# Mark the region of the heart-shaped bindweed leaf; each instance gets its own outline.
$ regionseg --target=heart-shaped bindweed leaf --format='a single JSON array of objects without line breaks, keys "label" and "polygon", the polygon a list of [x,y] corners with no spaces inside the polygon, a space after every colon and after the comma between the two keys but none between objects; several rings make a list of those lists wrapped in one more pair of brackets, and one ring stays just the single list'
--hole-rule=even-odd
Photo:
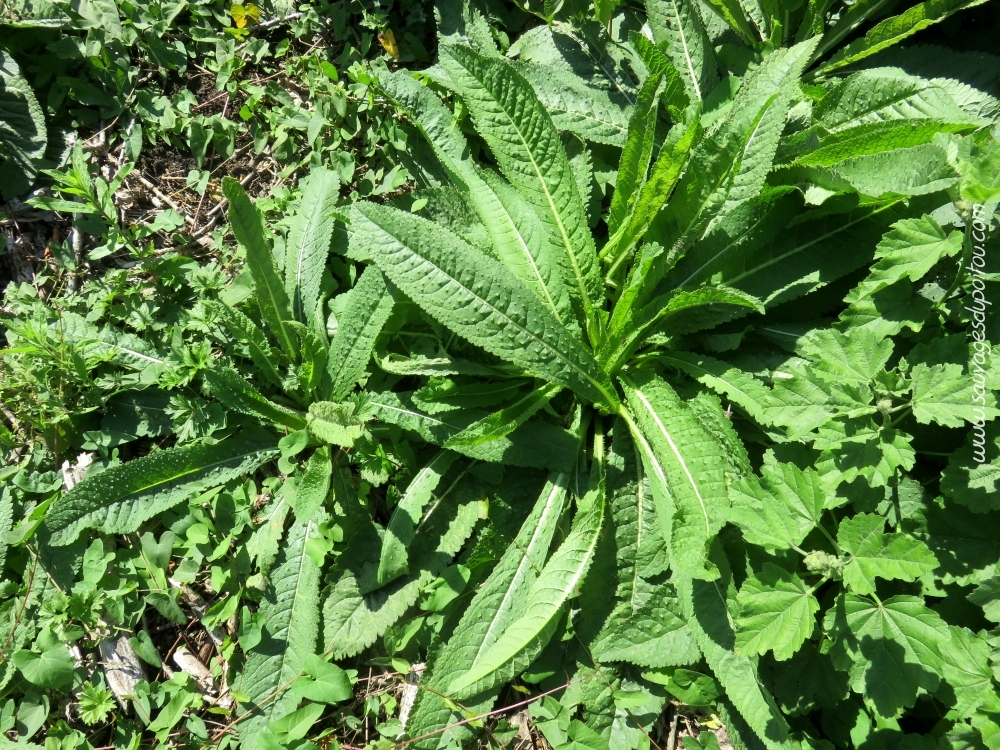
[{"label": "heart-shaped bindweed leaf", "polygon": [[12,661],[27,681],[42,688],[65,689],[73,683],[75,676],[75,662],[66,645],[58,640],[50,630],[46,629],[39,636],[33,650],[21,650],[11,656]]},{"label": "heart-shaped bindweed leaf", "polygon": [[[308,703],[300,709],[291,712],[270,722],[262,739],[269,733],[286,741],[302,740],[326,709],[321,703]],[[266,741],[260,743],[264,748],[268,747]]]},{"label": "heart-shaped bindweed leaf", "polygon": [[353,697],[353,682],[349,673],[338,666],[324,660],[318,656],[312,654],[304,661],[304,668],[306,675],[298,678],[292,685],[292,690],[298,695],[308,700],[320,703],[333,704],[339,703],[349,700]]}]

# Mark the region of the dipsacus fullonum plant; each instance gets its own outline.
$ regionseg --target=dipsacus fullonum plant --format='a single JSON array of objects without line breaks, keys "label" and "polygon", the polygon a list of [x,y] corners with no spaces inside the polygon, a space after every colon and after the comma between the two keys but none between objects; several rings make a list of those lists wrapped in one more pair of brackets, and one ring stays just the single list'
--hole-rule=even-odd
[{"label": "dipsacus fullonum plant", "polygon": [[[98,463],[83,483],[34,505],[16,542],[33,551],[29,565],[67,569],[28,577],[6,614],[14,666],[33,684],[55,641],[98,637],[110,624],[138,632],[144,606],[174,612],[168,569],[212,570],[216,625],[241,613],[222,672],[237,701],[230,723],[192,743],[238,740],[244,748],[300,747],[343,718],[325,707],[352,698],[353,667],[426,661],[412,707],[382,727],[383,742],[444,749],[472,742],[501,695],[545,692],[530,710],[550,745],[615,750],[653,746],[667,700],[708,727],[724,725],[734,747],[1000,747],[1000,701],[994,681],[1000,542],[995,349],[968,334],[994,282],[988,257],[1000,188],[995,58],[924,47],[885,49],[971,2],[922,3],[891,17],[878,2],[649,2],[645,16],[600,2],[593,19],[537,26],[500,52],[486,18],[471,5],[442,15],[437,64],[417,74],[382,71],[372,86],[396,107],[407,130],[418,189],[389,201],[340,204],[336,172],[314,168],[279,239],[237,182],[224,184],[232,227],[255,289],[243,304],[203,298],[191,314],[220,346],[181,377],[174,357],[81,319],[76,344],[107,363],[140,373],[126,384],[137,394],[198,384],[229,414],[225,427],[131,461]],[[114,565],[134,604],[75,633],[60,620],[26,631],[51,587],[73,579],[82,559],[85,578]],[[194,731],[171,700],[146,729],[156,735]],[[115,536],[142,534],[143,569],[124,552],[104,556]],[[716,747],[705,731],[684,746]],[[194,523],[205,542],[181,544]]]}]

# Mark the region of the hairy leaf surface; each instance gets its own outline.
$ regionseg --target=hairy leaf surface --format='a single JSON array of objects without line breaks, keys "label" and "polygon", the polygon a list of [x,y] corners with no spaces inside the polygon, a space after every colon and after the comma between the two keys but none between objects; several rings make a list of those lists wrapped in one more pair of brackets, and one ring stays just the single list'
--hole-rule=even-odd
[{"label": "hairy leaf surface", "polygon": [[853,591],[859,594],[871,594],[875,592],[875,578],[913,581],[937,567],[937,560],[926,544],[904,533],[884,534],[885,518],[876,514],[861,513],[841,522],[837,537],[841,548],[852,556],[843,569],[845,583]]},{"label": "hairy leaf surface", "polygon": [[85,529],[95,529],[105,533],[130,533],[137,530],[143,522],[204,490],[242,476],[278,455],[274,444],[250,439],[232,438],[214,445],[192,445],[159,451],[137,459],[111,467],[97,475],[80,483],[53,503],[46,516],[45,525],[52,533],[52,544],[59,546],[71,544]]},{"label": "hairy leaf surface", "polygon": [[388,288],[384,277],[376,267],[367,267],[352,290],[347,305],[338,323],[337,332],[331,343],[327,359],[327,373],[331,382],[331,398],[335,401],[342,401],[353,390],[355,383],[363,377],[377,338],[392,311],[395,300],[394,291]]},{"label": "hairy leaf surface", "polygon": [[293,218],[285,250],[285,287],[292,314],[301,322],[311,323],[319,297],[320,284],[335,225],[333,213],[338,197],[339,177],[337,172],[323,168],[311,170],[301,185],[302,197],[296,214]]},{"label": "hairy leaf surface", "polygon": [[558,615],[566,601],[574,594],[586,575],[599,539],[604,512],[603,485],[597,497],[591,500],[589,506],[579,509],[570,533],[553,555],[530,588],[523,614],[511,622],[493,644],[479,653],[466,673],[453,680],[449,686],[449,692],[459,699],[471,697],[502,684],[529,665],[537,656],[552,636]]},{"label": "hairy leaf surface", "polygon": [[594,308],[603,301],[604,295],[593,238],[589,230],[583,201],[576,186],[565,150],[550,117],[525,79],[503,60],[483,58],[468,48],[449,47],[442,50],[442,63],[461,91],[483,136],[498,160],[505,175],[535,209],[548,231],[553,255],[572,294],[582,322],[587,324]]},{"label": "hairy leaf surface", "polygon": [[[507,629],[524,614],[529,593],[543,567],[566,498],[568,474],[556,473],[550,476],[532,510],[515,539],[471,601],[453,635],[438,652],[431,666],[427,684],[437,691],[447,693],[453,680],[467,673],[486,650],[492,647]],[[455,722],[453,708],[437,693],[423,690],[418,696],[409,723],[409,736],[418,737]],[[426,740],[419,747],[443,747],[458,729],[443,732],[440,737]],[[478,709],[487,709],[495,697],[495,691],[486,691],[483,697],[472,704]]]},{"label": "hairy leaf surface", "polygon": [[629,408],[633,417],[631,423],[650,447],[657,463],[662,469],[665,483],[673,503],[671,542],[671,563],[674,568],[710,578],[718,572],[706,567],[708,544],[725,522],[725,515],[729,505],[724,474],[725,461],[719,445],[666,382],[652,374],[636,371],[623,378]]},{"label": "hairy leaf surface", "polygon": [[306,658],[316,653],[319,628],[319,595],[320,569],[306,552],[307,541],[318,533],[315,521],[297,520],[290,529],[277,564],[271,572],[269,584],[260,610],[266,634],[263,640],[250,652],[237,689],[249,699],[240,709],[251,714],[240,726],[241,747],[251,749],[258,747],[259,735],[269,722],[293,710],[301,698],[287,688],[303,672]]},{"label": "hairy leaf surface", "polygon": [[246,261],[255,285],[257,299],[264,321],[288,356],[294,361],[298,358],[297,338],[288,322],[293,320],[288,296],[276,270],[269,243],[265,239],[263,218],[259,211],[250,200],[242,186],[230,177],[223,180],[223,190],[229,202],[229,217],[234,235],[246,254]]},{"label": "hairy leaf surface", "polygon": [[611,405],[617,405],[617,397],[607,376],[583,347],[531,293],[499,264],[444,230],[410,214],[372,204],[358,204],[352,226],[352,244],[356,243],[362,252],[369,253],[386,276],[429,314],[474,344],[543,378],[565,385],[591,401]]},{"label": "hairy leaf surface", "polygon": [[523,281],[564,325],[575,324],[568,292],[558,267],[546,231],[533,211],[516,193],[498,179],[490,179],[488,172],[479,170],[474,163],[467,142],[453,122],[453,115],[431,91],[402,73],[380,75],[379,82],[392,99],[409,112],[446,170],[459,185],[484,224],[498,258],[512,273]]}]

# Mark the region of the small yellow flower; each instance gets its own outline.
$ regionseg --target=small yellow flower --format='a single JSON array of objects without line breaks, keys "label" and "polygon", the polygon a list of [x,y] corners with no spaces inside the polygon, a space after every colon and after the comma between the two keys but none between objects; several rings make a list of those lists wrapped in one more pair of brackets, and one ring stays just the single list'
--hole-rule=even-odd
[{"label": "small yellow flower", "polygon": [[260,12],[258,6],[251,3],[241,5],[233,4],[230,8],[230,14],[237,28],[245,28],[248,24],[253,25],[259,22],[259,18]]},{"label": "small yellow flower", "polygon": [[378,40],[383,48],[392,58],[399,58],[399,50],[392,30],[387,28],[384,32],[378,35]]}]

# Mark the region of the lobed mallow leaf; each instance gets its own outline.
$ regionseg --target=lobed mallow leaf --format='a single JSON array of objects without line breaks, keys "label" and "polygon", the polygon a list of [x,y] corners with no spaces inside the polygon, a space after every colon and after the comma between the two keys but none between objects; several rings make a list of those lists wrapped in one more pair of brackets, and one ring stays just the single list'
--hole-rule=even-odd
[{"label": "lobed mallow leaf", "polygon": [[835,641],[830,653],[837,668],[849,672],[851,686],[856,692],[867,695],[879,716],[889,717],[897,715],[901,709],[914,705],[919,688],[933,692],[939,686],[943,670],[942,650],[948,646],[951,635],[945,622],[918,597],[901,595],[877,602],[845,592],[825,614],[824,628]]},{"label": "lobed mallow leaf", "polygon": [[812,633],[816,624],[815,616],[819,609],[819,604],[812,592],[798,576],[772,563],[765,563],[762,571],[744,581],[737,598],[741,610],[736,622],[736,651],[751,655],[773,651],[775,659],[782,661],[791,657]]},{"label": "lobed mallow leaf", "polygon": [[728,513],[729,520],[740,528],[747,541],[768,549],[787,549],[800,545],[809,533],[821,524],[826,491],[819,473],[813,468],[802,470],[793,464],[770,461],[766,460],[761,470],[762,478],[750,476],[730,486],[729,490],[732,506]]},{"label": "lobed mallow leaf", "polygon": [[875,579],[914,581],[935,569],[939,562],[925,543],[906,533],[884,534],[885,517],[876,514],[860,513],[841,522],[837,537],[840,548],[851,556],[843,568],[844,583],[853,591],[859,594],[873,594],[876,588]]},{"label": "lobed mallow leaf", "polygon": [[904,278],[917,281],[929,272],[942,258],[955,256],[962,249],[962,233],[957,231],[946,232],[932,216],[926,215],[918,219],[907,219],[897,222],[878,244],[875,255],[879,262],[874,267],[871,274],[846,298],[850,302],[870,296]]}]

